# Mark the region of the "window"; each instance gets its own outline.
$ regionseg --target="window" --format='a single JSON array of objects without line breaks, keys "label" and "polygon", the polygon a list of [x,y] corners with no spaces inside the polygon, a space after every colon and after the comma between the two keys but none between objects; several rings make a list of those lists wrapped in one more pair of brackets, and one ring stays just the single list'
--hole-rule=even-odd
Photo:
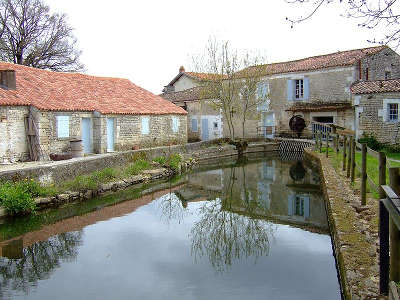
[{"label": "window", "polygon": [[299,79],[295,80],[295,98],[298,99],[302,99],[304,96],[304,84],[303,79]]},{"label": "window", "polygon": [[172,131],[175,133],[177,133],[179,129],[179,119],[176,117],[172,117]]},{"label": "window", "polygon": [[213,123],[214,129],[218,129],[218,123],[216,122]]},{"label": "window", "polygon": [[389,103],[388,106],[388,120],[391,121],[398,121],[398,103]]},{"label": "window", "polygon": [[365,80],[368,80],[369,78],[369,68],[366,68],[364,72],[365,78]]},{"label": "window", "polygon": [[141,133],[144,134],[148,134],[150,133],[149,122],[149,117],[142,117],[141,120]]},{"label": "window", "polygon": [[387,80],[391,78],[391,72],[389,71],[385,71],[385,80]]},{"label": "window", "polygon": [[198,132],[198,123],[197,119],[192,119],[192,132]]},{"label": "window", "polygon": [[269,88],[268,87],[268,83],[266,82],[259,82],[257,85],[257,98],[260,99],[264,99],[268,97],[268,92]]},{"label": "window", "polygon": [[296,196],[295,201],[295,209],[294,214],[298,216],[304,216],[304,199],[302,197]]},{"label": "window", "polygon": [[56,116],[57,130],[57,137],[60,138],[67,138],[70,136],[69,133],[69,116]]}]

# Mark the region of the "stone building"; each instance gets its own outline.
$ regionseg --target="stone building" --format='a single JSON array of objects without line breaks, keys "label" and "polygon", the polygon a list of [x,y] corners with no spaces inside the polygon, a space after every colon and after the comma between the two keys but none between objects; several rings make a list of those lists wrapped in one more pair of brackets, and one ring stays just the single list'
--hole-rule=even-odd
[{"label": "stone building", "polygon": [[[289,121],[292,116],[301,116],[305,121],[307,126],[301,136],[309,137],[319,127],[313,122],[326,123],[334,123],[352,130],[356,129],[355,108],[353,104],[353,95],[349,88],[356,82],[380,80],[400,77],[400,56],[386,45],[339,52],[291,61],[255,66],[242,71],[246,74],[251,73],[252,69],[258,74],[262,74],[259,86],[261,91],[268,95],[266,102],[258,107],[258,114],[246,122],[245,137],[263,136],[267,137],[280,136],[296,136],[289,126]],[[188,111],[189,131],[190,136],[190,122],[193,113],[188,105],[195,98],[196,103],[208,100],[193,96],[194,90],[200,86],[204,80],[212,80],[212,76],[208,74],[184,72],[183,68],[180,73],[174,79],[164,90],[163,97],[175,103],[179,102]],[[235,121],[235,132],[241,132],[239,116]],[[226,126],[222,126],[222,133],[224,137],[228,136]],[[222,125],[225,125],[223,117],[219,114]]]},{"label": "stone building", "polygon": [[280,136],[293,135],[292,131],[289,127],[289,121],[292,116],[299,115],[305,119],[307,126],[301,135],[310,136],[316,125],[312,125],[312,121],[323,123],[333,123],[351,129],[355,129],[353,99],[350,87],[354,82],[381,79],[400,76],[400,56],[388,47],[384,46],[373,47],[339,52],[292,61],[265,65],[256,68],[263,68],[265,75],[260,81],[265,85],[269,95],[265,108],[261,110],[261,126],[273,125],[275,134]]},{"label": "stone building", "polygon": [[55,72],[1,62],[0,67],[1,80],[0,91],[0,162],[26,161],[31,157],[28,140],[34,138],[34,145],[41,159],[47,159],[51,153],[57,154],[70,151],[70,140],[82,139],[84,153],[103,153],[171,143],[187,143],[187,112],[172,103],[141,88],[126,79],[98,77],[75,73],[67,73]]},{"label": "stone building", "polygon": [[179,73],[168,85],[164,87],[163,92],[160,96],[181,107],[188,112],[188,122],[187,126],[188,132],[188,137],[189,141],[204,140],[210,140],[223,137],[223,128],[222,115],[220,111],[214,108],[213,103],[214,99],[207,99],[202,94],[200,88],[204,81],[208,81],[213,79],[216,75],[205,73],[185,72],[184,66],[179,68]]},{"label": "stone building", "polygon": [[379,142],[387,144],[396,144],[400,143],[399,126],[400,84],[400,79],[388,79],[384,80],[361,81],[352,85],[351,90],[354,95],[354,105],[356,114],[355,119],[355,126],[357,138],[363,135],[373,135]]}]

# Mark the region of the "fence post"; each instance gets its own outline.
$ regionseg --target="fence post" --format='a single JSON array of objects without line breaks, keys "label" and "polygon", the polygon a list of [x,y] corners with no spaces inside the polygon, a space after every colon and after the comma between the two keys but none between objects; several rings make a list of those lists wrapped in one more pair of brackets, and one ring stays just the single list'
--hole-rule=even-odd
[{"label": "fence post", "polygon": [[319,141],[319,152],[322,153],[322,143],[323,135],[322,131],[320,131],[319,136],[320,136]]},{"label": "fence post", "polygon": [[[390,280],[396,282],[400,281],[400,231],[392,220],[393,219],[389,218],[390,248],[390,262],[389,266],[390,272]],[[389,168],[389,178],[390,186],[397,195],[399,195],[400,188],[399,179],[400,177],[399,172],[400,168]]]},{"label": "fence post", "polygon": [[382,185],[386,185],[386,157],[385,153],[381,151],[380,153],[379,151],[379,195],[380,199],[382,199],[386,198],[386,195],[382,187]]},{"label": "fence post", "polygon": [[354,182],[355,176],[355,160],[356,142],[354,136],[351,140],[351,172],[350,176],[351,178],[351,182]]},{"label": "fence post", "polygon": [[335,147],[336,151],[336,155],[337,154],[339,153],[339,149],[340,137],[337,133],[336,135],[336,149]]},{"label": "fence post", "polygon": [[380,293],[386,295],[388,294],[389,276],[389,265],[390,261],[389,256],[389,214],[382,200],[380,200],[379,203],[379,262],[380,284]]},{"label": "fence post", "polygon": [[366,144],[362,144],[362,155],[361,182],[361,203],[362,205],[366,205],[366,186],[367,176],[366,169],[367,165],[366,164],[367,152],[367,148]]},{"label": "fence post", "polygon": [[329,133],[327,130],[326,135],[326,157],[328,157],[329,147]]},{"label": "fence post", "polygon": [[348,179],[350,177],[351,165],[351,154],[352,140],[352,136],[349,136],[348,149],[347,166],[347,172],[346,174]]},{"label": "fence post", "polygon": [[347,140],[347,136],[344,136],[343,145],[343,165],[342,170],[345,171],[346,169],[346,156]]}]

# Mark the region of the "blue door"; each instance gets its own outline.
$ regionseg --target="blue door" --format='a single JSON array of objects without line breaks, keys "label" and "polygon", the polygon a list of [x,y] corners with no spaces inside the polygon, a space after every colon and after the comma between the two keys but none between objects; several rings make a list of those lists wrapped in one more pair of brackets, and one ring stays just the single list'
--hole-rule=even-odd
[{"label": "blue door", "polygon": [[114,118],[107,118],[107,152],[111,152],[114,151]]},{"label": "blue door", "polygon": [[91,118],[82,118],[82,140],[84,153],[91,153],[92,151],[92,125]]},{"label": "blue door", "polygon": [[207,118],[203,118],[202,121],[202,129],[201,127],[202,133],[202,140],[205,141],[209,140],[209,133],[208,124],[208,120]]}]

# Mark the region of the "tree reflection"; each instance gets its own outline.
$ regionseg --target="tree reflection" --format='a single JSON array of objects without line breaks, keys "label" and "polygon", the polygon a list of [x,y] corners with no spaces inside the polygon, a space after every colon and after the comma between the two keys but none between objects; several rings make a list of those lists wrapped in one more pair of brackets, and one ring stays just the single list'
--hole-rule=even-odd
[{"label": "tree reflection", "polygon": [[161,215],[163,219],[168,224],[171,220],[175,220],[179,222],[177,223],[181,223],[181,222],[188,213],[188,210],[186,210],[187,203],[186,201],[179,198],[179,193],[178,195],[174,193],[171,192],[159,198],[160,202],[159,203],[162,215]]},{"label": "tree reflection", "polygon": [[[254,212],[258,209],[257,199],[250,194],[251,190],[247,184],[245,166],[231,168],[227,183],[222,198],[215,199],[215,201],[205,202],[199,211],[200,220],[194,224],[190,234],[192,242],[191,250],[196,260],[204,256],[208,258],[211,264],[217,271],[222,272],[226,270],[236,261],[253,257],[256,263],[258,257],[265,256],[269,254],[270,243],[269,242],[273,232],[273,224],[263,220],[257,219]],[[242,174],[237,174],[240,170]],[[233,212],[233,210],[238,211],[238,213]]]},{"label": "tree reflection", "polygon": [[0,298],[5,297],[9,289],[21,291],[28,294],[31,287],[36,285],[39,280],[48,279],[54,270],[58,267],[62,261],[71,261],[75,260],[78,254],[77,248],[82,242],[82,231],[74,231],[60,234],[52,237],[45,241],[38,242],[26,248],[22,249],[21,258],[17,259],[0,258],[0,273],[1,279],[0,294]]}]

